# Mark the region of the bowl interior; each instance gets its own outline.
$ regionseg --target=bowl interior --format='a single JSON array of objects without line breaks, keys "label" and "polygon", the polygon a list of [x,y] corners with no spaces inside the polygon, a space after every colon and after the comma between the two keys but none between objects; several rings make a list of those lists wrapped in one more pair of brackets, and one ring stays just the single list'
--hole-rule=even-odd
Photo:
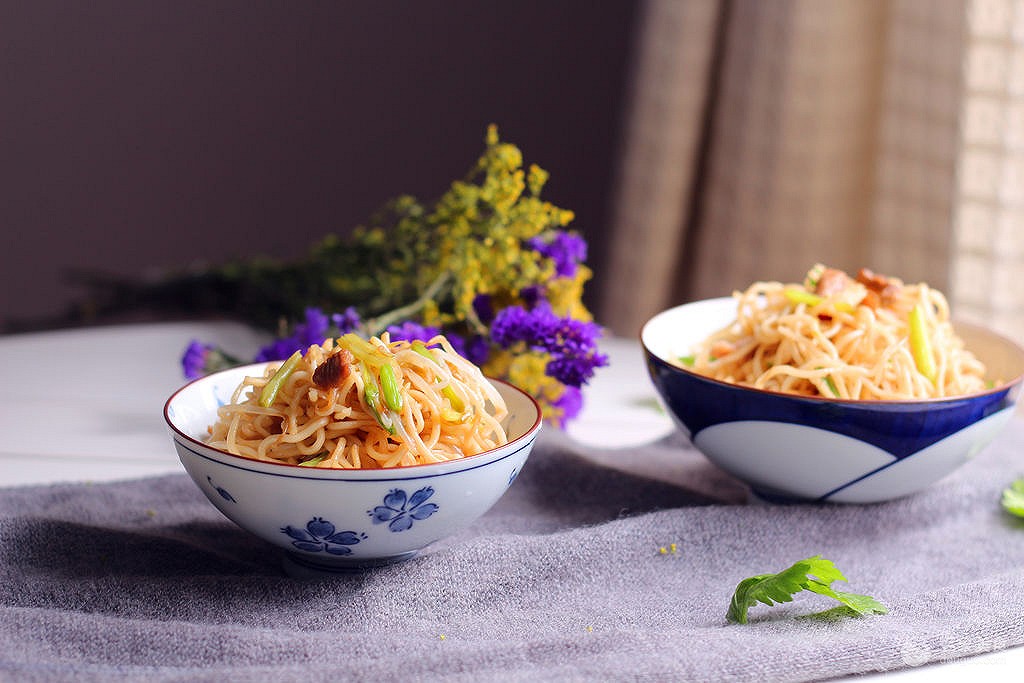
[{"label": "bowl interior", "polygon": [[[731,296],[693,302],[669,309],[653,317],[642,329],[641,342],[648,352],[669,363],[690,353],[694,347],[712,333],[731,323],[735,319],[736,303]],[[971,351],[986,365],[988,377],[996,382],[996,388],[1018,382],[1024,374],[1024,349],[1008,339],[980,326],[962,321],[954,321],[955,329],[964,342],[967,349]]]},{"label": "bowl interior", "polygon": [[[216,419],[216,412],[219,407],[230,402],[236,389],[247,376],[262,376],[266,363],[259,363],[225,370],[191,382],[172,395],[165,405],[165,419],[172,430],[185,438],[205,445],[208,429]],[[503,425],[510,443],[535,431],[541,420],[541,410],[534,399],[516,387],[503,381],[491,379],[492,383],[505,400],[509,414]]]}]

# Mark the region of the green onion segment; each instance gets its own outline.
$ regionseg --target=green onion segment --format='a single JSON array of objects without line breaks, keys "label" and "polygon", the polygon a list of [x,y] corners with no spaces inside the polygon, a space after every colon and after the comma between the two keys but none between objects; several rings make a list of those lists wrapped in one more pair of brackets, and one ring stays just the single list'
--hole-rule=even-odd
[{"label": "green onion segment", "polygon": [[259,406],[266,408],[272,405],[280,389],[288,378],[295,370],[302,358],[301,352],[297,351],[282,364],[271,378],[267,381],[262,390],[259,399]]},{"label": "green onion segment", "polygon": [[934,384],[937,378],[937,370],[931,344],[926,325],[924,309],[918,304],[913,307],[909,315],[909,339],[911,351],[916,367],[921,374]]},{"label": "green onion segment", "polygon": [[[444,417],[449,421],[459,421],[466,406],[463,400],[458,395],[450,385],[444,387],[441,392],[444,397],[448,399],[452,409],[457,414],[454,420],[448,418],[452,416]],[[417,340],[412,343],[412,349],[419,354],[439,365],[441,364],[434,356],[422,341]],[[438,379],[439,382],[444,380]]]}]

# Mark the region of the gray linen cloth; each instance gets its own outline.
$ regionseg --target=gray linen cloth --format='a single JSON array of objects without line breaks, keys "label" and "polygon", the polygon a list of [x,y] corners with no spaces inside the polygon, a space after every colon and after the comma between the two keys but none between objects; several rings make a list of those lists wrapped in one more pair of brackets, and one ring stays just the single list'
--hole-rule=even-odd
[{"label": "gray linen cloth", "polygon": [[[1024,644],[1024,524],[1000,510],[1000,490],[1024,471],[1024,421],[1018,419],[976,460],[921,494],[890,503],[866,506],[774,505],[747,502],[747,491],[676,437],[636,449],[595,452],[547,429],[517,482],[494,509],[467,530],[396,566],[302,582],[285,576],[278,552],[226,521],[183,474],[120,483],[0,489],[0,681],[420,681],[670,681],[803,681],[919,665]],[[784,606],[752,608],[750,625],[727,625],[724,616],[735,585],[749,575],[777,571],[816,553],[832,559],[851,581],[846,589],[873,595],[890,607],[889,615],[854,618],[806,617],[834,605],[828,599],[806,593]]]}]

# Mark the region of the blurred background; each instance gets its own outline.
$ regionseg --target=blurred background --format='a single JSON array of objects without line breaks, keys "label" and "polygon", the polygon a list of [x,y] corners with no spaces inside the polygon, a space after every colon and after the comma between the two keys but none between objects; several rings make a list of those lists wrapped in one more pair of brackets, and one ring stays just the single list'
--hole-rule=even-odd
[{"label": "blurred background", "polygon": [[1024,0],[522,0],[516,3],[434,0],[411,2],[99,2],[0,2],[0,221],[5,239],[0,255],[0,325],[6,333],[82,322],[70,312],[83,295],[72,275],[93,272],[144,278],[196,264],[259,256],[294,259],[327,233],[347,234],[389,198],[402,192],[435,199],[477,159],[488,123],[551,174],[544,198],[577,213],[573,226],[588,240],[594,277],[585,296],[599,323],[630,337],[651,314],[672,304],[727,293],[759,279],[798,280],[815,261],[853,270],[861,266],[944,289],[957,314],[1024,338]]}]

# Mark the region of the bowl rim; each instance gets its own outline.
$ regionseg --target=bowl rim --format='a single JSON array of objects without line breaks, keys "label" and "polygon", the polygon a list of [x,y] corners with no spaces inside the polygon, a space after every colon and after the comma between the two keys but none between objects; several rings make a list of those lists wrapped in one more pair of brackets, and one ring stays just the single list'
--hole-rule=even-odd
[{"label": "bowl rim", "polygon": [[[649,347],[645,341],[647,328],[657,319],[692,305],[735,301],[734,296],[723,296],[691,301],[664,309],[649,317],[640,329],[639,338],[641,346],[646,354],[671,368],[691,377],[723,387],[794,400],[815,402],[820,404],[876,408],[917,406],[937,406],[989,396],[1010,390],[1024,379],[1024,369],[1013,377],[985,390],[962,395],[930,398],[889,400],[883,399],[850,399],[803,395],[753,387],[723,381],[702,374],[673,363]],[[1021,359],[1024,366],[1024,347],[1002,334],[979,324],[961,320],[952,320],[955,329],[962,327],[970,328],[973,332],[987,335],[1013,349]]]},{"label": "bowl rim", "polygon": [[166,400],[163,407],[163,417],[175,440],[194,445],[228,459],[233,459],[238,461],[281,468],[290,468],[308,475],[316,473],[352,476],[357,473],[375,474],[388,473],[394,474],[404,472],[421,476],[426,468],[445,470],[476,466],[477,461],[504,449],[515,447],[517,453],[526,442],[535,437],[543,422],[543,412],[537,400],[522,389],[503,379],[485,376],[488,381],[502,385],[529,400],[535,414],[532,424],[520,436],[501,445],[473,455],[440,462],[382,468],[328,468],[306,467],[295,464],[271,461],[235,454],[213,446],[186,433],[177,426],[169,413],[171,405],[180,394],[193,385],[212,380],[221,375],[265,367],[269,364],[283,362],[278,360],[272,360],[231,367],[189,381],[177,388]]}]

